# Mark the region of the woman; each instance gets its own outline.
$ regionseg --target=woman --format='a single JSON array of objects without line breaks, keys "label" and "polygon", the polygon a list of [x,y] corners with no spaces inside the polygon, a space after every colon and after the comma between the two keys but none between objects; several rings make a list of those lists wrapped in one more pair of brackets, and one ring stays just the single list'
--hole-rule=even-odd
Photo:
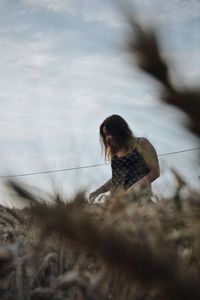
[{"label": "woman", "polygon": [[135,194],[144,196],[150,200],[152,195],[151,184],[160,174],[158,158],[155,150],[152,144],[145,137],[139,138],[134,136],[126,121],[120,115],[111,115],[103,121],[100,127],[100,136],[102,148],[104,149],[105,154],[105,158],[111,161],[112,174],[112,178],[108,180],[105,184],[89,195],[90,201],[94,201],[97,196],[103,193],[110,191],[111,195],[120,190],[124,192],[128,195]]}]

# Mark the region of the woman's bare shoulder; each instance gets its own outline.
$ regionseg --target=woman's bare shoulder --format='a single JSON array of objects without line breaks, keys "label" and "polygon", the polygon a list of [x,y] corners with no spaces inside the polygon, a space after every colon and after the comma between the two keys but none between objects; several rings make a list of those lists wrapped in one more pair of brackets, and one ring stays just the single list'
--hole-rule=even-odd
[{"label": "woman's bare shoulder", "polygon": [[145,137],[138,137],[137,140],[138,148],[140,148],[142,150],[146,150],[154,148],[151,142]]}]

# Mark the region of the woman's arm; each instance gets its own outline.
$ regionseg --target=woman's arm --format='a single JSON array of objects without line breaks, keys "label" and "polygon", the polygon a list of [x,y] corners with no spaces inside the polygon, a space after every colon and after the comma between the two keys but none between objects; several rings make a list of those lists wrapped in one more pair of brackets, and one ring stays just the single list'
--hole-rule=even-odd
[{"label": "woman's arm", "polygon": [[89,198],[90,201],[93,202],[97,196],[110,190],[112,182],[112,179],[109,179],[108,181],[96,190],[94,192],[90,193]]},{"label": "woman's arm", "polygon": [[139,192],[140,190],[141,189],[146,187],[156,179],[160,176],[160,170],[159,166],[158,157],[155,149],[148,139],[144,138],[142,138],[138,146],[138,149],[139,151],[142,155],[146,163],[149,168],[149,173],[145,176],[139,180],[130,187],[128,188],[127,193],[129,194],[135,192]]}]

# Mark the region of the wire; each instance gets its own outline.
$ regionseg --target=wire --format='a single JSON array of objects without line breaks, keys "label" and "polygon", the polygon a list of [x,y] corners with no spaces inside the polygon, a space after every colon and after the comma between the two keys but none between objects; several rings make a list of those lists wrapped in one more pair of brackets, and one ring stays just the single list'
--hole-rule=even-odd
[{"label": "wire", "polygon": [[158,155],[159,156],[165,156],[175,154],[187,152],[191,151],[200,150],[200,147],[196,148],[188,149],[172,152]]},{"label": "wire", "polygon": [[16,177],[21,177],[25,176],[38,175],[52,173],[58,172],[62,172],[74,170],[89,168],[93,167],[104,166],[109,164],[111,163],[103,163],[105,164],[100,164],[84,166],[70,168],[60,169],[50,170],[37,172],[27,173],[22,174],[10,175],[0,176],[0,179]]},{"label": "wire", "polygon": [[[22,174],[10,175],[0,176],[0,179],[12,178],[17,177],[22,177],[26,176],[39,175],[52,173],[61,172],[67,172],[67,171],[83,169],[96,167],[108,165],[111,163],[103,163],[101,164],[96,164],[84,166],[68,168],[60,169],[50,170],[37,172],[27,173]],[[191,151],[200,150],[200,147],[196,148],[194,148],[177,151],[161,154],[157,155],[160,156],[164,156],[177,154]]]}]

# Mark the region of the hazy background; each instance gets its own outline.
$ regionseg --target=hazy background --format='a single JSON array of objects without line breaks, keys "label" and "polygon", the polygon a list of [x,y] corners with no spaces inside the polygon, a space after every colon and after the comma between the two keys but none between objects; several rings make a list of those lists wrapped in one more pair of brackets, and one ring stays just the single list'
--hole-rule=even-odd
[{"label": "hazy background", "polygon": [[[125,47],[126,38],[129,27],[125,18],[119,8],[118,1],[106,0],[0,0],[0,156],[0,176],[76,167],[104,163],[99,143],[99,126],[104,119],[111,114],[119,114],[126,119],[136,136],[145,136],[150,139],[159,154],[199,147],[197,140],[182,126],[185,121],[184,115],[178,111],[159,102],[159,85],[131,64],[130,56]],[[189,86],[198,85],[200,77],[200,2],[196,0],[187,1],[181,0],[136,0],[134,4],[136,15],[145,23],[152,23],[158,28],[163,55],[170,61],[173,79],[178,80]],[[26,176],[18,179],[46,190],[51,189],[51,180],[69,196],[78,188],[85,186],[90,191],[102,184],[111,176],[110,165],[73,171],[56,173],[47,176],[42,175]],[[155,192],[160,195],[172,195],[174,188],[174,178],[170,171],[171,166],[175,167],[192,186],[197,188],[199,184],[198,150],[159,157],[162,171],[161,177],[153,184]],[[4,191],[3,179],[0,183],[0,202],[9,206],[11,197]]]}]

